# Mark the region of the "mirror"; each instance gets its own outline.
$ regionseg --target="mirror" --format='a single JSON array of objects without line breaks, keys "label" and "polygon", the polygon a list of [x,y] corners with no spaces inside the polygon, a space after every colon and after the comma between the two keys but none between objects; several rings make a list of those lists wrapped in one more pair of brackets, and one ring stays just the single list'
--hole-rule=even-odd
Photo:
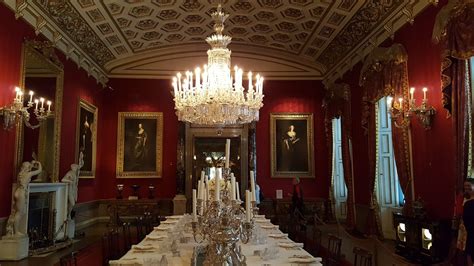
[{"label": "mirror", "polygon": [[31,128],[22,123],[17,126],[16,151],[16,170],[25,161],[32,161],[34,156],[43,166],[43,171],[34,182],[58,182],[59,158],[60,148],[61,108],[63,89],[63,79],[64,75],[63,66],[56,55],[53,45],[47,41],[42,41],[26,40],[23,45],[22,50],[22,63],[20,87],[27,94],[31,91],[35,92],[32,96],[27,95],[24,100],[34,99],[45,98],[44,109],[48,108],[46,104],[47,100],[52,101],[51,109],[52,113],[48,118],[39,123],[34,112],[35,106],[31,107],[28,111],[30,112],[30,124],[35,125],[40,124],[38,128]]}]

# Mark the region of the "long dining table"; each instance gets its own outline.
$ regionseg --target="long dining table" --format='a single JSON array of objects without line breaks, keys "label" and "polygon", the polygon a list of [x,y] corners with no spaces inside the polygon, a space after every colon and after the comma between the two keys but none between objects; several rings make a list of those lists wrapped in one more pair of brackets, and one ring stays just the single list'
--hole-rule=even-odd
[{"label": "long dining table", "polygon": [[[199,263],[194,263],[195,249],[204,247],[205,243],[198,243],[194,240],[192,230],[190,223],[192,219],[188,214],[181,216],[170,216],[157,227],[139,243],[133,246],[124,256],[117,260],[110,261],[109,264],[114,266],[149,265],[155,265],[160,266],[171,265],[175,266],[184,265],[199,265]],[[246,265],[261,265],[265,266],[284,265],[306,265],[317,266],[322,265],[321,258],[313,256],[303,249],[303,244],[293,242],[288,236],[279,230],[277,225],[273,225],[270,221],[262,216],[257,216],[254,220],[255,229],[254,230],[255,237],[246,244],[239,242],[242,254],[246,256]]]}]

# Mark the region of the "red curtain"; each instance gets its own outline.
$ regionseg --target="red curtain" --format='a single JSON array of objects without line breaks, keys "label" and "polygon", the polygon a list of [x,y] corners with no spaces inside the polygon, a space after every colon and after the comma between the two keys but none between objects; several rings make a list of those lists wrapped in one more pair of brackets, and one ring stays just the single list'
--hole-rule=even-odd
[{"label": "red curtain", "polygon": [[440,41],[444,49],[441,73],[443,98],[443,107],[446,109],[448,117],[452,117],[452,121],[455,134],[456,152],[456,185],[459,191],[462,189],[462,184],[467,176],[468,144],[468,135],[469,131],[468,124],[468,104],[471,99],[469,75],[469,58],[474,56],[474,3],[466,1],[458,1],[453,4],[449,4],[442,8],[437,16],[433,32],[433,38],[436,42]]},{"label": "red curtain", "polygon": [[[334,84],[327,92],[323,106],[325,109],[325,122],[327,142],[329,153],[328,160],[330,172],[330,177],[332,180],[333,152],[333,142],[332,119],[341,117],[342,158],[343,162],[343,173],[348,193],[347,198],[346,227],[350,230],[354,229],[355,225],[355,207],[353,186],[352,165],[352,161],[350,148],[351,128],[351,119],[350,90],[348,84]],[[334,200],[333,189],[333,184],[331,181],[330,194],[330,200]],[[331,210],[333,215],[335,210]]]},{"label": "red curtain", "polygon": [[[376,121],[375,106],[381,98],[389,95],[395,98],[403,98],[405,103],[409,102],[407,59],[407,55],[403,46],[399,44],[395,44],[387,48],[376,48],[368,57],[365,62],[362,70],[360,83],[364,90],[363,101],[363,117],[362,126],[365,128],[368,135],[369,170],[371,197],[371,214],[368,221],[368,233],[371,234],[381,235],[381,228],[375,187],[377,174],[376,172],[377,166],[375,165],[377,153],[376,148]],[[410,144],[410,128],[409,121],[405,120],[405,116],[401,116],[398,120],[392,117],[392,132],[393,146],[398,176],[402,190],[405,196],[405,200],[404,213],[411,213],[412,192],[411,194],[412,170],[412,165]],[[403,112],[407,112],[409,108],[409,104],[404,104]]]}]

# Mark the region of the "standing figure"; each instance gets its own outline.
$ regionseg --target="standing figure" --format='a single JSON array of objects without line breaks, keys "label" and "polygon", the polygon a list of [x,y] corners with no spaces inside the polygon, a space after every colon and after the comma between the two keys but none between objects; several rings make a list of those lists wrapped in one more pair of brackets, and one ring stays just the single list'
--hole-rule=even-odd
[{"label": "standing figure", "polygon": [[147,134],[143,127],[143,126],[140,122],[138,125],[138,131],[136,136],[136,140],[133,153],[134,157],[135,165],[138,167],[146,163],[146,162],[148,155],[148,149]]},{"label": "standing figure", "polygon": [[292,171],[296,170],[294,164],[295,156],[296,156],[295,151],[295,147],[296,143],[300,140],[297,136],[294,125],[290,125],[288,130],[283,137],[282,154],[282,165],[281,170],[286,171]]},{"label": "standing figure", "polygon": [[7,222],[7,236],[21,237],[27,234],[23,230],[27,228],[20,228],[20,224],[21,220],[26,214],[27,202],[29,193],[28,192],[28,186],[31,181],[32,177],[41,173],[42,171],[42,166],[40,162],[34,160],[30,162],[23,162],[19,173],[17,178],[17,182],[15,190],[13,196],[12,209],[11,213]]},{"label": "standing figure", "polygon": [[78,164],[71,164],[71,168],[62,179],[61,182],[69,184],[68,185],[68,215],[72,220],[73,216],[72,211],[75,204],[77,200],[78,193],[77,192],[78,183],[80,170],[84,164],[83,155],[81,151],[79,155],[79,160]]}]

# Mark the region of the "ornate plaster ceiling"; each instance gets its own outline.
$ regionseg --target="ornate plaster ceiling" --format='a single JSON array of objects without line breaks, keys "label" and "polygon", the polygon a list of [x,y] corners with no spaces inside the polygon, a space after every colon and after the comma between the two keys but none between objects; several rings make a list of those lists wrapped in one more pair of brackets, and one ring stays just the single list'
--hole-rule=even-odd
[{"label": "ornate plaster ceiling", "polygon": [[229,47],[232,51],[232,63],[254,71],[262,72],[268,79],[322,79],[339,75],[363,56],[367,50],[374,47],[394,32],[399,27],[411,19],[432,1],[424,0],[240,0],[92,0],[31,0],[31,6],[45,22],[49,22],[63,35],[64,39],[71,40],[76,51],[84,52],[80,59],[90,58],[89,66],[95,66],[109,77],[167,78],[179,71],[193,68],[206,62],[206,51],[209,47],[203,40],[213,32],[210,14],[214,10],[217,2],[222,2],[224,9],[230,16],[226,23],[226,32],[234,39]]}]

